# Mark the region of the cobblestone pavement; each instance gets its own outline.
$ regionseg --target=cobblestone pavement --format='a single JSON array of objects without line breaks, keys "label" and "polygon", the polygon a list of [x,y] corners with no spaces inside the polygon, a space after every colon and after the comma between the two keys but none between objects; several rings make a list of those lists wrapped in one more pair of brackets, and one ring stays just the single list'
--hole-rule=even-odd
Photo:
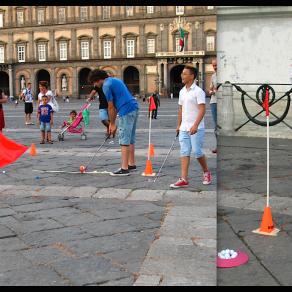
[{"label": "cobblestone pavement", "polygon": [[[27,145],[36,143],[38,155],[33,157],[26,154],[15,163],[5,168],[5,173],[0,172],[0,285],[171,285],[216,285],[215,257],[216,253],[216,156],[211,151],[215,146],[215,141],[209,108],[207,112],[207,130],[205,150],[214,179],[211,186],[202,185],[202,175],[197,163],[191,163],[191,187],[183,191],[170,191],[168,185],[179,177],[179,145],[177,144],[161,176],[154,185],[153,180],[141,176],[146,164],[147,150],[147,104],[141,104],[141,111],[137,134],[137,160],[138,172],[126,178],[114,178],[104,174],[79,174],[38,172],[42,170],[78,172],[80,164],[86,164],[91,158],[94,152],[104,139],[104,130],[98,120],[98,108],[95,104],[91,109],[91,124],[88,130],[88,140],[84,141],[77,135],[66,135],[64,142],[57,142],[57,128],[72,109],[79,109],[83,103],[79,101],[68,104],[61,104],[61,111],[55,116],[54,145],[39,145],[39,132],[36,126],[23,126],[23,111],[21,103],[15,110],[13,105],[5,106],[7,128],[3,133],[13,139]],[[153,142],[155,146],[154,171],[158,170],[174,138],[177,116],[177,101],[162,101],[162,107],[157,120],[153,121]],[[120,153],[117,140],[106,145],[94,160],[89,169],[101,171],[112,171],[119,167]]]},{"label": "cobblestone pavement", "polygon": [[219,206],[218,215],[218,250],[229,248],[247,252],[250,258],[249,263],[243,266],[231,269],[218,269],[218,284],[223,286],[228,285],[244,286],[251,285],[259,286],[270,285],[276,286],[283,285],[291,285],[292,247],[292,211],[291,152],[292,140],[276,139],[271,139],[271,183],[270,190],[271,198],[270,202],[276,227],[281,230],[277,237],[271,237],[256,235],[252,231],[259,228],[264,208],[266,204],[266,139],[261,138],[227,137],[220,137],[218,141],[220,151],[218,163],[218,202]]}]

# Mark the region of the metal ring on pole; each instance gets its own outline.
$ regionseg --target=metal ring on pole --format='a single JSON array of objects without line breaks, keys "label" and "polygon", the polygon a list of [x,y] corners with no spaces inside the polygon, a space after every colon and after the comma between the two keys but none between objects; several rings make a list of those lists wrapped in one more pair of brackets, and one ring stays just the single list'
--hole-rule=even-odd
[{"label": "metal ring on pole", "polygon": [[[260,92],[262,91],[264,92],[266,88],[270,91],[271,89],[272,95],[271,99],[269,99],[269,106],[273,106],[275,99],[275,92],[273,88],[271,86],[267,85],[262,85],[258,88],[256,97],[257,99],[258,105],[262,107],[263,110],[263,106],[264,102],[263,104],[264,98],[263,100],[263,94],[261,99],[260,97]],[[243,109],[246,115],[249,119],[249,120],[258,125],[267,127],[267,123],[268,122],[259,120],[251,115],[248,110],[245,103],[245,99],[246,93],[242,91],[241,100],[243,108]],[[289,111],[290,107],[291,100],[289,92],[286,93],[287,97],[287,102],[286,107],[284,113],[280,117],[275,120],[269,122],[269,125],[272,126],[276,125],[282,122],[286,117]]]},{"label": "metal ring on pole", "polygon": [[[264,84],[259,87],[256,92],[256,99],[258,100],[259,104],[262,104],[264,102],[266,93],[266,89],[270,90],[269,91],[269,97],[271,97],[271,99],[269,99],[269,107],[274,102],[275,98],[275,90],[270,85]],[[260,95],[261,93],[261,97]]]}]

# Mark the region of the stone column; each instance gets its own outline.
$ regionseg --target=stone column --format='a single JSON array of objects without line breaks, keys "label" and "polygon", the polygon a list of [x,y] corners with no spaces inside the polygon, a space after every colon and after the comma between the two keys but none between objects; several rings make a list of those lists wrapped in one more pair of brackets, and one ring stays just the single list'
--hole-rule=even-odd
[{"label": "stone column", "polygon": [[55,31],[51,30],[49,32],[49,59],[50,60],[54,61],[55,59],[55,43],[54,32]]},{"label": "stone column", "polygon": [[49,22],[51,23],[54,23],[55,19],[56,19],[57,19],[57,15],[56,18],[54,18],[54,7],[53,6],[49,6],[49,20],[50,18]]},{"label": "stone column", "polygon": [[163,84],[167,92],[168,90],[168,66],[167,61],[165,61],[163,62],[164,66],[164,79]]},{"label": "stone column", "polygon": [[34,56],[34,32],[32,31],[28,33],[28,37],[29,43],[28,42],[29,48],[29,60],[34,61],[35,57]]},{"label": "stone column", "polygon": [[145,94],[146,92],[146,65],[142,65],[141,67],[140,74],[140,91],[141,95]]},{"label": "stone column", "polygon": [[71,56],[73,60],[75,60],[77,55],[76,52],[77,54],[77,40],[76,29],[74,28],[72,29],[71,30]]},{"label": "stone column", "polygon": [[34,83],[36,82],[35,77],[34,70],[32,69],[30,69],[30,78],[29,82],[30,81],[32,85],[32,92],[36,101],[37,97],[36,95],[38,93],[36,92],[37,88],[38,85]]},{"label": "stone column", "polygon": [[138,56],[143,56],[145,53],[145,24],[141,24],[139,27],[139,44],[140,48],[139,49]]},{"label": "stone column", "polygon": [[76,67],[74,68],[73,69],[72,84],[72,96],[78,98],[79,94],[78,93],[78,76],[77,67]]},{"label": "stone column", "polygon": [[158,62],[158,85],[159,94],[162,95],[162,82],[163,84],[162,77],[162,72],[161,67],[162,63],[160,62]]},{"label": "stone column", "polygon": [[50,89],[51,89],[53,93],[55,93],[56,87],[55,72],[55,68],[52,68],[50,76],[51,81],[50,84]]},{"label": "stone column", "polygon": [[13,74],[13,70],[11,65],[8,66],[9,82],[9,91],[10,97],[13,97],[14,95],[14,90],[13,79],[14,81]]},{"label": "stone column", "polygon": [[[234,133],[234,114],[233,93],[233,88],[231,83],[227,82],[225,82],[222,86],[222,102],[220,106],[220,111],[218,111],[220,118],[219,120],[221,124],[220,123],[221,128],[219,131],[220,134],[227,135],[233,135]],[[218,91],[218,99],[220,102],[220,91]]]},{"label": "stone column", "polygon": [[99,41],[98,34],[98,27],[94,27],[93,30],[93,58],[96,59],[97,59],[99,55],[98,46]]},{"label": "stone column", "polygon": [[122,33],[121,26],[122,25],[117,25],[116,28],[116,33],[115,44],[116,48],[115,52],[116,50],[116,56],[114,57],[119,57],[123,56],[123,47],[122,42],[123,42],[121,34]]},{"label": "stone column", "polygon": [[[13,63],[14,53],[13,35],[13,33],[8,33],[8,63]],[[16,58],[17,60],[17,57]]]}]

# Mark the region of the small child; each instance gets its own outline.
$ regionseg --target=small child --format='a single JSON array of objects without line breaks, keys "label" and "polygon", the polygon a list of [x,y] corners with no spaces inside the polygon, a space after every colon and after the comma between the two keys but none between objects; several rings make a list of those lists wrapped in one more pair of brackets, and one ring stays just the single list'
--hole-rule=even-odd
[{"label": "small child", "polygon": [[45,94],[42,98],[42,105],[40,105],[38,109],[37,120],[40,125],[41,135],[42,140],[41,140],[40,144],[45,144],[46,133],[47,131],[47,140],[49,144],[53,144],[51,137],[51,126],[53,126],[53,111],[52,107],[48,103],[48,98]]},{"label": "small child", "polygon": [[75,120],[77,116],[77,112],[74,110],[73,109],[70,113],[69,119],[68,121],[64,121],[64,122],[61,128],[70,126]]}]

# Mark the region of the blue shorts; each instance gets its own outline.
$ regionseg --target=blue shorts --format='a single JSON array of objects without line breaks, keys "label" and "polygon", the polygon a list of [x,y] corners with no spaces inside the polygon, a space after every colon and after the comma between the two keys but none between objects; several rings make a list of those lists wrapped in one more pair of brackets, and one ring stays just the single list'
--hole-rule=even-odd
[{"label": "blue shorts", "polygon": [[41,122],[40,125],[40,130],[43,132],[51,132],[51,127],[50,122],[48,123]]},{"label": "blue shorts", "polygon": [[106,109],[99,109],[99,117],[100,121],[109,121],[109,119],[108,110]]},{"label": "blue shorts", "polygon": [[180,143],[181,151],[181,157],[191,157],[193,153],[196,158],[200,158],[204,156],[203,149],[202,151],[203,146],[205,133],[205,129],[199,129],[196,134],[192,135],[191,136],[189,132],[184,131],[180,131],[179,141]]},{"label": "blue shorts", "polygon": [[119,128],[118,126],[119,132],[119,144],[123,146],[128,146],[131,144],[135,144],[136,140],[136,133],[137,123],[139,115],[139,110],[134,110],[136,111],[131,112],[124,116],[119,117]]}]

